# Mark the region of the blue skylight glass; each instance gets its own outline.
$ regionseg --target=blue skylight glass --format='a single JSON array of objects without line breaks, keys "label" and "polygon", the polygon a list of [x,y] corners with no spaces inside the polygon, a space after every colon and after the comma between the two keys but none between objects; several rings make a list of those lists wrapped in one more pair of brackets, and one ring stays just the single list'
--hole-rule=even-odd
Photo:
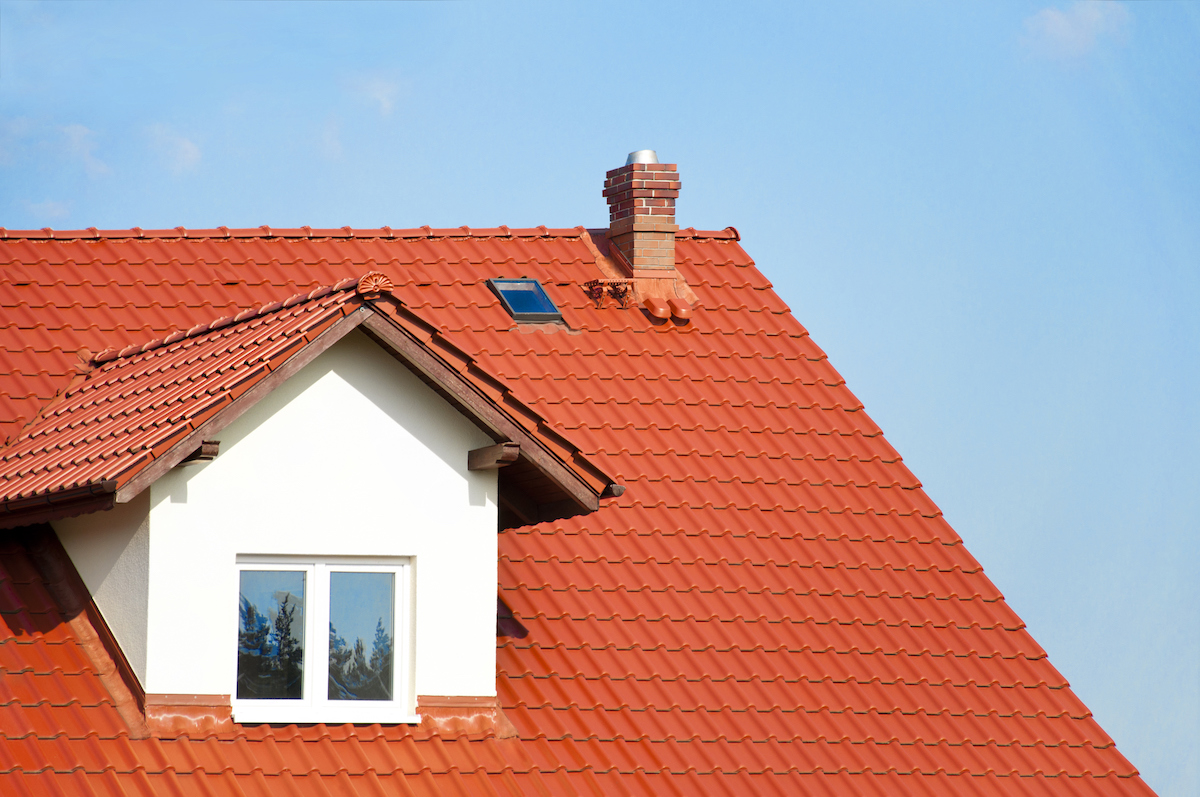
[{"label": "blue skylight glass", "polygon": [[561,315],[540,284],[535,279],[490,279],[489,286],[499,297],[505,308],[515,320],[531,322],[548,322],[561,320]]}]

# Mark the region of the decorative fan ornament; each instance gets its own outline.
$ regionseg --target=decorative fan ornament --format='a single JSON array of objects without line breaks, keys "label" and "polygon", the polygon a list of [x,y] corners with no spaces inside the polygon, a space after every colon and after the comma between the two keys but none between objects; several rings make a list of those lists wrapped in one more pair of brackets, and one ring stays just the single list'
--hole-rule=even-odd
[{"label": "decorative fan ornament", "polygon": [[384,292],[389,292],[393,290],[394,286],[389,277],[381,272],[377,271],[372,271],[363,275],[359,280],[357,286],[357,293],[365,298],[373,298]]}]

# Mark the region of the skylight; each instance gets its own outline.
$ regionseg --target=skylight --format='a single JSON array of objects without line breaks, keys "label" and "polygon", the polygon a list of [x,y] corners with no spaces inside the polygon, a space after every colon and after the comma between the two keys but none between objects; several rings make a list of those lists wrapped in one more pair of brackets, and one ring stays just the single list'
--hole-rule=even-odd
[{"label": "skylight", "polygon": [[497,294],[505,308],[516,321],[535,322],[551,322],[561,320],[561,315],[540,284],[535,279],[488,279],[489,286]]}]

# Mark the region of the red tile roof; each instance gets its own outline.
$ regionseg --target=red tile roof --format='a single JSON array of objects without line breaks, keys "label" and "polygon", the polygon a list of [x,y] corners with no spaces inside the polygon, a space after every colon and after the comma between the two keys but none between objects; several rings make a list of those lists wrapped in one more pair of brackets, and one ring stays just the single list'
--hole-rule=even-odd
[{"label": "red tile roof", "polygon": [[[86,367],[75,352],[136,345],[376,270],[389,275],[404,305],[473,359],[475,365],[629,490],[594,513],[505,531],[500,534],[499,592],[530,634],[497,640],[497,691],[518,736],[432,734],[411,726],[246,726],[202,738],[134,739],[78,637],[23,546],[12,540],[0,552],[0,614],[7,626],[0,652],[0,786],[8,793],[151,794],[1152,794],[1053,666],[826,359],[739,245],[736,232],[680,231],[676,264],[700,300],[690,325],[655,324],[639,310],[592,305],[581,285],[602,276],[586,230],[415,230],[290,230],[45,233],[0,232],[0,427],[9,463],[77,394],[46,408]],[[538,278],[561,309],[571,332],[513,324],[484,282],[494,276]],[[303,306],[330,309],[339,300],[331,294]]]},{"label": "red tile roof", "polygon": [[[373,314],[380,314],[413,337],[437,337],[395,303],[373,301],[394,287],[379,271],[220,318],[118,351],[112,347],[81,362],[82,371],[31,422],[0,451],[0,529],[112,507],[112,498],[97,504],[99,496],[115,494],[118,501],[126,501],[198,447],[205,435],[226,424],[252,402],[308,361]],[[469,372],[476,360],[442,340],[438,361],[459,360],[462,372]],[[597,497],[611,481],[592,467],[579,476]],[[544,417],[523,407],[525,418],[509,418],[515,426],[525,425],[532,434],[547,423]],[[569,463],[578,457],[578,450],[557,433],[557,460]],[[474,388],[502,403],[505,390],[489,390],[485,380],[475,380]]]}]

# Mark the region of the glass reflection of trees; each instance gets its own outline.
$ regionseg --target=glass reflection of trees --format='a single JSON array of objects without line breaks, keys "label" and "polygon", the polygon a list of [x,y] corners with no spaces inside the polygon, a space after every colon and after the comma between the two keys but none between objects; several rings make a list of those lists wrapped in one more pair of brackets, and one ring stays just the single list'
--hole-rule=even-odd
[{"label": "glass reflection of trees", "polygon": [[382,617],[377,622],[370,657],[366,656],[364,640],[359,636],[351,649],[345,640],[339,634],[331,621],[329,630],[329,659],[328,698],[332,700],[391,700],[393,679],[393,650],[392,637],[386,632]]},{"label": "glass reflection of trees", "polygon": [[[305,654],[305,573],[293,571],[264,571],[242,570],[239,609],[237,699],[303,699]],[[394,660],[392,631],[394,596],[394,574],[374,572],[335,572],[331,574],[331,616],[329,625],[327,698],[331,700],[393,700]],[[377,616],[369,654],[361,633],[370,628],[369,617]],[[336,630],[335,620],[353,634],[359,634],[352,645]]]},{"label": "glass reflection of trees", "polygon": [[303,610],[300,599],[285,591],[278,600],[272,619],[262,613],[243,593],[240,597],[240,625],[239,629],[237,695],[239,699],[302,699],[304,653],[303,644]]},{"label": "glass reflection of trees", "polygon": [[[395,577],[393,573],[374,571],[337,571],[330,571],[330,609],[327,698],[331,700],[384,701],[393,700],[393,627],[395,596]],[[365,638],[371,639],[369,656]]]}]

